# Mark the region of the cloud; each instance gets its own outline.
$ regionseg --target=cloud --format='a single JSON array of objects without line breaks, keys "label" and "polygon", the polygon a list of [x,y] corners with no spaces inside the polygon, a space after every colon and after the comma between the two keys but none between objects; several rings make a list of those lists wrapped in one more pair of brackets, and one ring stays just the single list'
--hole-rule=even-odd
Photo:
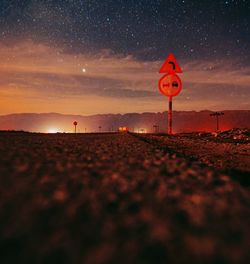
[{"label": "cloud", "polygon": [[183,71],[185,72],[184,79],[186,82],[190,83],[213,84],[222,84],[242,86],[250,86],[250,76],[249,74],[250,70],[250,66],[244,67],[240,66],[237,62],[234,62],[227,59],[223,60],[213,61],[195,61],[184,64]]},{"label": "cloud", "polygon": [[49,48],[48,46],[41,44],[36,44],[30,41],[28,41],[12,47],[8,46],[0,45],[0,56],[4,58],[1,63],[3,67],[7,70],[23,72],[35,72],[55,74],[77,75],[81,76],[83,73],[81,68],[86,68],[85,76],[94,77],[102,77],[119,80],[134,80],[132,81],[150,80],[155,77],[157,78],[156,72],[151,71],[155,63],[150,64],[138,61],[131,56],[123,57],[119,55],[115,55],[105,50],[98,53],[89,55],[88,53],[75,55],[74,54],[64,53],[61,49]]},{"label": "cloud", "polygon": [[4,91],[0,88],[3,92],[7,90],[16,96],[18,91],[22,90],[26,92],[26,95],[32,93],[36,93],[38,98],[39,97],[48,95],[56,97],[78,96],[85,95],[96,95],[104,97],[128,98],[139,97],[156,97],[161,95],[155,90],[150,91],[142,89],[134,89],[135,84],[131,81],[111,79],[100,77],[91,77],[75,75],[56,74],[52,73],[18,72],[6,72],[0,81],[0,87],[5,87]]},{"label": "cloud", "polygon": [[[95,54],[86,53],[82,54],[76,54],[68,53],[59,48],[49,46],[45,44],[38,44],[28,40],[11,45],[0,44],[0,96],[9,103],[13,102],[11,96],[26,102],[33,100],[30,104],[34,105],[35,101],[46,104],[46,100],[53,98],[55,108],[61,109],[62,100],[68,100],[69,109],[73,109],[76,102],[80,105],[80,99],[92,100],[93,104],[98,103],[101,110],[107,107],[109,113],[121,111],[121,101],[125,110],[131,107],[131,111],[147,111],[151,109],[158,111],[165,110],[166,98],[160,95],[157,86],[160,75],[158,71],[163,61],[141,61],[131,56],[124,57],[109,50],[104,50]],[[232,103],[236,102],[238,107],[249,108],[250,96],[249,92],[250,84],[249,67],[242,67],[237,63],[229,60],[205,61],[198,60],[181,63],[184,72],[181,76],[183,81],[183,90],[177,100],[176,107],[180,110],[188,108],[198,110],[208,106],[218,107],[223,106],[231,110]],[[131,99],[137,99],[137,105],[131,105]],[[0,112],[4,112],[3,105]],[[90,101],[87,106],[91,107]],[[177,60],[181,62],[181,58]]]}]

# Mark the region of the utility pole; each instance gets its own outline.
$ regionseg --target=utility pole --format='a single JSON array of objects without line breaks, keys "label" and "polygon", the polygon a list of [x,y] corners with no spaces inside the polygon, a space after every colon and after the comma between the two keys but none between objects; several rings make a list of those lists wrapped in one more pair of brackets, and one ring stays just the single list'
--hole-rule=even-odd
[{"label": "utility pole", "polygon": [[225,114],[222,112],[215,112],[209,115],[215,117],[216,117],[216,126],[217,130],[215,131],[219,131],[219,117]]}]

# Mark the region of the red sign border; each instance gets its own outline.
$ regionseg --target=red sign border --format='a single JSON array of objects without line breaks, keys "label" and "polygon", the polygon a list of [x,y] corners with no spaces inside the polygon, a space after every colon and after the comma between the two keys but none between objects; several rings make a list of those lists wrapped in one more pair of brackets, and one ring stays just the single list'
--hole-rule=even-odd
[{"label": "red sign border", "polygon": [[[177,96],[181,91],[182,89],[182,82],[180,78],[177,74],[173,73],[168,73],[166,74],[160,78],[160,80],[158,82],[158,86],[159,90],[164,96],[171,97]],[[169,76],[170,75],[175,75],[175,77],[179,80],[180,84],[180,88],[175,94],[171,95],[167,95],[162,91],[161,86],[160,84],[163,79],[167,76]]]}]

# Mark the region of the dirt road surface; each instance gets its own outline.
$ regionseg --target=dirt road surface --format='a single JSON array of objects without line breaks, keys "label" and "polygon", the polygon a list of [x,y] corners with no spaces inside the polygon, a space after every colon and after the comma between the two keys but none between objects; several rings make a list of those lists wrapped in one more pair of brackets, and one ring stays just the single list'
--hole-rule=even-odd
[{"label": "dirt road surface", "polygon": [[228,140],[212,137],[210,132],[208,137],[184,135],[178,134],[172,136],[148,134],[136,135],[139,139],[154,145],[166,152],[171,153],[180,157],[183,157],[188,160],[194,160],[201,164],[211,167],[230,175],[235,180],[241,183],[242,186],[250,187],[250,137],[245,140]]},{"label": "dirt road surface", "polygon": [[[227,263],[250,263],[250,190],[217,169],[208,167],[187,158],[181,158],[172,151],[162,148],[163,144],[153,144],[129,134],[92,134],[80,135],[57,134],[53,135],[37,134],[20,134],[2,133],[0,140],[0,263],[44,263],[48,264],[79,263],[95,264],[104,263]],[[179,143],[178,148],[183,148]]]}]

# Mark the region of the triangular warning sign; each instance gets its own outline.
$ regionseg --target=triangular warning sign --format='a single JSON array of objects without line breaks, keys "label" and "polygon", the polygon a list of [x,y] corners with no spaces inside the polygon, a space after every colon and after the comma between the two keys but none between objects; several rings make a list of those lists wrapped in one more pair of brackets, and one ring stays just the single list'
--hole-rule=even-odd
[{"label": "triangular warning sign", "polygon": [[162,66],[159,72],[162,73],[182,73],[182,71],[173,54],[171,53],[170,53],[164,64]]}]

